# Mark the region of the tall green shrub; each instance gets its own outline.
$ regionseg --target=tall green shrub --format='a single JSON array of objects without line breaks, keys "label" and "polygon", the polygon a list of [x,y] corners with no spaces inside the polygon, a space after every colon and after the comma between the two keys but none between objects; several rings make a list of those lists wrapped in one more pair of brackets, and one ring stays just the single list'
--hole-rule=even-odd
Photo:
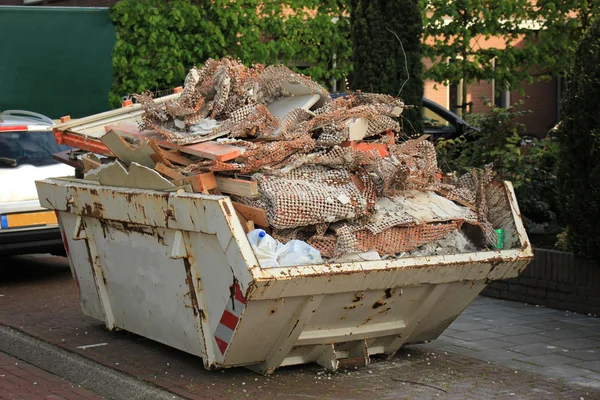
[{"label": "tall green shrub", "polygon": [[563,216],[568,232],[568,242],[571,249],[577,254],[600,262],[600,19],[596,19],[592,24],[577,48],[567,81],[567,89],[562,104],[562,120],[557,135],[560,145],[560,165],[558,177],[560,198],[563,209]]},{"label": "tall green shrub", "polygon": [[352,88],[370,92],[385,93],[403,98],[406,104],[416,106],[403,114],[410,124],[405,124],[405,133],[422,132],[422,123],[421,110],[424,87],[422,77],[423,72],[421,39],[422,33],[422,18],[418,0],[397,0],[393,1],[377,0],[352,0],[352,24],[351,29],[353,72],[351,84]]}]

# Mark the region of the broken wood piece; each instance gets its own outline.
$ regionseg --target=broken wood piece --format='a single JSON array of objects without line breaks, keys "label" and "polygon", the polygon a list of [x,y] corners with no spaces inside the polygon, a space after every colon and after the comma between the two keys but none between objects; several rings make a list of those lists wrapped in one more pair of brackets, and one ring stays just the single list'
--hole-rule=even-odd
[{"label": "broken wood piece", "polygon": [[263,227],[269,227],[269,224],[266,211],[261,208],[251,206],[236,202],[232,202],[233,205],[237,212],[243,215],[247,220],[252,221],[258,226]]},{"label": "broken wood piece", "polygon": [[193,155],[213,160],[222,161],[228,161],[234,159],[243,153],[245,149],[241,147],[232,146],[227,144],[222,144],[212,141],[197,143],[195,144],[178,146],[178,150],[184,153]]},{"label": "broken wood piece", "polygon": [[151,168],[155,166],[156,162],[150,157],[155,153],[146,140],[135,139],[123,137],[112,130],[103,135],[100,139],[115,155],[120,160],[127,166],[131,165],[133,162]]},{"label": "broken wood piece", "polygon": [[236,214],[246,234],[250,232],[255,229],[253,221],[250,221],[245,218],[240,212],[236,210]]},{"label": "broken wood piece", "polygon": [[171,179],[176,180],[183,179],[186,177],[177,171],[176,170],[171,168],[160,162],[158,162],[154,167],[155,170]]},{"label": "broken wood piece", "polygon": [[128,171],[118,160],[112,163],[102,165],[96,170],[100,184],[107,186],[111,186],[133,188],[155,190],[165,190],[175,187],[175,185],[163,177],[156,171],[132,161]]},{"label": "broken wood piece", "polygon": [[208,194],[210,190],[216,189],[217,185],[215,175],[211,172],[201,174],[189,176],[185,176],[173,182],[178,185],[190,184],[195,192]]},{"label": "broken wood piece", "polygon": [[215,176],[217,186],[220,191],[231,194],[247,197],[258,197],[258,185],[256,181],[243,180],[239,179]]},{"label": "broken wood piece", "polygon": [[154,152],[154,154],[149,156],[151,159],[156,162],[160,162],[168,167],[172,168],[174,167],[172,163],[165,157],[165,152],[167,151],[163,151],[154,140],[150,139],[147,140],[148,144],[150,147]]},{"label": "broken wood piece", "polygon": [[101,161],[100,160],[95,154],[91,153],[87,153],[82,155],[81,160],[83,167],[83,172],[86,173],[97,168],[101,165]]}]

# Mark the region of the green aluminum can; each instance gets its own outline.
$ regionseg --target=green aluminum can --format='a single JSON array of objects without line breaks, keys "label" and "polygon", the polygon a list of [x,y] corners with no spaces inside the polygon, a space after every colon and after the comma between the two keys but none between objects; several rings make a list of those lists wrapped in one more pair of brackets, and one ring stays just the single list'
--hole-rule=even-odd
[{"label": "green aluminum can", "polygon": [[498,239],[496,245],[496,249],[503,249],[504,245],[504,238],[505,240],[504,230],[502,229],[496,229],[495,232],[497,233]]}]

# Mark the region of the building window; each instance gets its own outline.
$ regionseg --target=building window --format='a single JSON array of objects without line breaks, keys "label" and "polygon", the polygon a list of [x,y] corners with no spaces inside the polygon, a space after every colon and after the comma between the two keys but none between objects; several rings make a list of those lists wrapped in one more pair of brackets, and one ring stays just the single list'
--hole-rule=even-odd
[{"label": "building window", "polygon": [[495,107],[504,108],[510,108],[510,94],[509,85],[505,83],[504,88],[494,88],[494,103]]}]

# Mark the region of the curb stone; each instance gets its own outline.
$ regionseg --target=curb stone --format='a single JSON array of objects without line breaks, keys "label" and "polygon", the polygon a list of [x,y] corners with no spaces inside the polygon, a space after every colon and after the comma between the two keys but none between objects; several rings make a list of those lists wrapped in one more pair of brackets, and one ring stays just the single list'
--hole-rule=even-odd
[{"label": "curb stone", "polygon": [[81,386],[109,399],[121,400],[179,400],[183,398],[125,373],[117,371],[87,359],[77,354],[59,348],[14,329],[0,325],[0,351],[33,365]]}]

